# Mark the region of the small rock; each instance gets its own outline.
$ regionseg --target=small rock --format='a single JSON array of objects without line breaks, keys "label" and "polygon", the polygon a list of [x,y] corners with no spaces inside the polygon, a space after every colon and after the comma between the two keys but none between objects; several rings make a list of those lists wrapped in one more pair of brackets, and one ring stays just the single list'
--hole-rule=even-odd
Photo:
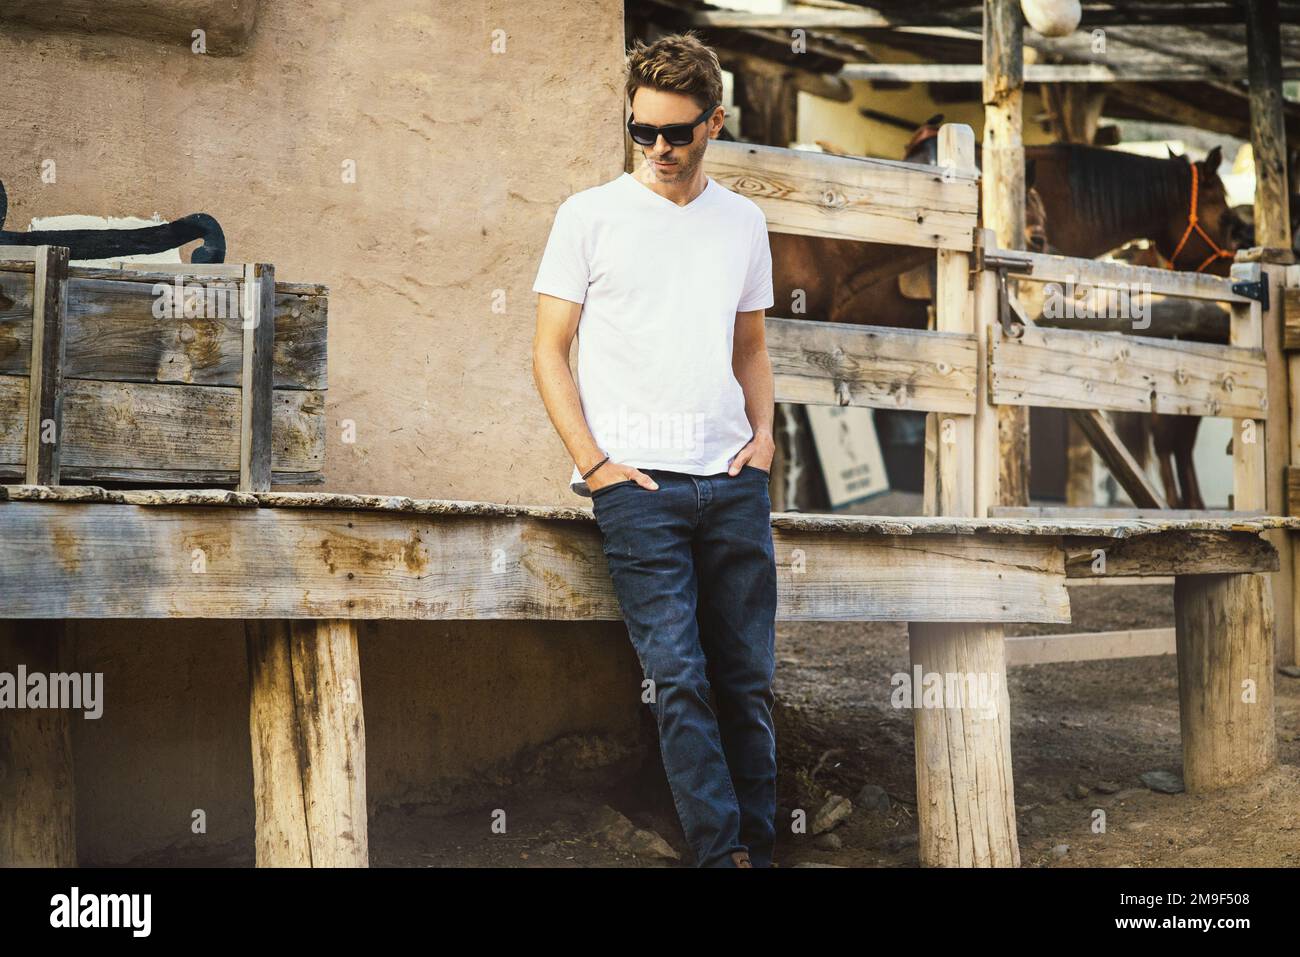
[{"label": "small rock", "polygon": [[881,842],[881,847],[887,851],[893,853],[897,853],[913,847],[917,846],[919,842],[919,835],[914,833],[895,835],[890,837]]},{"label": "small rock", "polygon": [[1121,790],[1121,785],[1112,781],[1104,780],[1096,783],[1095,790],[1103,794],[1115,794]]},{"label": "small rock", "polygon": [[1170,772],[1161,770],[1144,772],[1139,779],[1150,789],[1161,793],[1172,794],[1182,793],[1185,788],[1181,777]]},{"label": "small rock", "polygon": [[1149,826],[1149,822],[1139,821],[1125,823],[1123,826],[1125,830],[1132,831],[1140,831],[1145,829]]},{"label": "small rock", "polygon": [[1278,671],[1285,676],[1295,678],[1300,678],[1300,665],[1293,665],[1284,665],[1279,667]]},{"label": "small rock", "polygon": [[840,850],[843,844],[839,836],[831,832],[827,832],[816,837],[814,841],[814,846],[821,850],[830,851]]},{"label": "small rock", "polygon": [[1138,796],[1148,793],[1145,789],[1139,789],[1133,788],[1119,791],[1114,794],[1114,798],[1118,801],[1122,802],[1133,799]]},{"label": "small rock", "polygon": [[891,807],[890,798],[884,789],[876,785],[869,784],[863,786],[857,795],[856,804],[866,810],[887,813]]},{"label": "small rock", "polygon": [[1076,782],[1067,789],[1067,797],[1077,800],[1086,798],[1091,790],[1085,785]]},{"label": "small rock", "polygon": [[664,839],[655,833],[638,828],[626,817],[609,806],[602,806],[588,820],[588,834],[601,840],[614,850],[630,853],[638,857],[656,858],[670,860],[679,860],[680,856]]},{"label": "small rock", "polygon": [[853,809],[852,801],[843,796],[832,793],[814,816],[811,825],[811,832],[815,835],[829,831],[849,817]]},{"label": "small rock", "polygon": [[1059,859],[1066,857],[1070,851],[1070,846],[1066,844],[1059,844],[1052,848],[1051,853],[1053,856]]}]

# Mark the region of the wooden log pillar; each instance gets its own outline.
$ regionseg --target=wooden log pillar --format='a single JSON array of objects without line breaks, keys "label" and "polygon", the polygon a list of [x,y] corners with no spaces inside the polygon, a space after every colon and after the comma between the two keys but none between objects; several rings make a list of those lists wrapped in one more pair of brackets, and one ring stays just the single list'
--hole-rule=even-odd
[{"label": "wooden log pillar", "polygon": [[[71,867],[76,865],[75,800],[69,712],[62,708],[18,709],[0,709],[0,867]],[[62,620],[0,621],[0,670],[15,674],[19,665],[25,665],[27,672],[48,674],[59,671],[59,648],[65,628]]]},{"label": "wooden log pillar", "polygon": [[[908,630],[913,672],[919,667],[923,675],[956,675],[963,688],[968,675],[990,692],[991,701],[942,701],[942,707],[928,707],[921,688],[913,688],[920,861],[926,866],[1019,866],[1012,779],[1003,626],[974,623],[911,623]],[[979,450],[996,448],[994,411],[987,401],[987,323],[994,310],[974,308],[976,297],[989,294],[989,272],[982,273],[977,290],[968,289],[970,256],[962,251],[938,251],[935,290],[935,326],[938,331],[975,334],[979,346],[976,414],[972,415],[932,414],[927,416],[926,455],[926,505],[928,514],[963,516],[985,515],[996,489],[996,462]],[[964,174],[975,170],[974,135],[968,126],[944,125],[939,134],[938,165]]]},{"label": "wooden log pillar", "polygon": [[[984,0],[983,38],[984,80],[983,84],[984,116],[981,205],[984,226],[993,231],[998,247],[1011,250],[1024,249],[1025,215],[1025,182],[1022,131],[1023,75],[1023,22],[1018,0]],[[1005,405],[996,408],[1000,470],[998,505],[1029,505],[1029,407]],[[1008,283],[1009,292],[1015,293],[1015,283]]]},{"label": "wooden log pillar", "polygon": [[[964,689],[969,675],[990,692],[989,700],[956,707],[914,707],[920,861],[924,866],[1017,867],[1020,862],[1016,825],[1010,746],[1010,715],[1006,679],[1004,627],[973,623],[912,623],[908,625],[913,673],[920,667],[922,675],[955,675]],[[921,689],[913,688],[914,706],[925,703]]]},{"label": "wooden log pillar", "polygon": [[[1256,173],[1255,220],[1256,244],[1263,249],[1263,267],[1273,281],[1285,270],[1281,263],[1270,268],[1269,259],[1285,260],[1292,247],[1288,161],[1282,94],[1282,64],[1277,0],[1246,0],[1246,15],[1251,141]],[[1271,283],[1271,309],[1265,314],[1264,345],[1269,365],[1268,510],[1274,514],[1285,514],[1284,467],[1300,463],[1300,436],[1292,434],[1297,424],[1289,398],[1292,386],[1300,379],[1300,355],[1282,353],[1281,290]],[[1300,589],[1297,585],[1293,533],[1282,531],[1269,536],[1279,553],[1281,569],[1272,576],[1277,633],[1276,653],[1282,661],[1300,661],[1300,637],[1294,624],[1300,620]]]},{"label": "wooden log pillar", "polygon": [[1175,581],[1175,610],[1179,698],[1185,786],[1191,794],[1246,782],[1272,767],[1276,760],[1273,687],[1272,601],[1267,578],[1261,574],[1179,575]]},{"label": "wooden log pillar", "polygon": [[337,867],[367,867],[369,862],[364,729],[356,622],[348,620],[246,621],[250,685],[250,719],[256,812],[256,866]]}]

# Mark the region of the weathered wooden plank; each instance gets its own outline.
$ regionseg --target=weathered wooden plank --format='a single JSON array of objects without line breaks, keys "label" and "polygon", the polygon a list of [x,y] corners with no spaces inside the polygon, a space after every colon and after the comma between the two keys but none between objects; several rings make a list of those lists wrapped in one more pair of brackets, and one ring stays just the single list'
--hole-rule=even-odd
[{"label": "weathered wooden plank", "polygon": [[[103,382],[68,378],[64,384],[62,467],[69,477],[74,469],[151,469],[171,472],[239,470],[240,401],[238,388]],[[324,392],[277,389],[273,394],[272,465],[281,472],[318,472],[324,463]],[[25,462],[26,412],[19,414],[27,389],[26,377],[0,376],[0,463],[11,467]]]},{"label": "weathered wooden plank", "polygon": [[1079,518],[1167,521],[1189,519],[1251,519],[1266,515],[1265,510],[1191,509],[1172,509],[1127,507],[1061,506],[1026,506],[1022,507],[998,506],[990,510],[990,516],[1002,518],[1021,518],[1054,519],[1069,521]]},{"label": "weathered wooden plank", "polygon": [[1133,577],[1162,577],[1172,575],[1271,572],[1279,568],[1278,552],[1271,543],[1256,534],[1211,532],[1199,530],[1179,531],[1115,541],[1097,538],[1066,537],[1064,542],[1066,575],[1070,578]]},{"label": "weathered wooden plank", "polygon": [[[595,523],[439,517],[377,511],[323,511],[305,508],[207,508],[11,501],[0,506],[0,597],[0,614],[13,617],[217,618],[616,619],[620,617]],[[788,620],[926,620],[1059,622],[1069,620],[1062,556],[1053,540],[999,536],[857,537],[775,530],[780,596],[778,616]]]},{"label": "weathered wooden plank", "polygon": [[978,179],[967,173],[945,173],[935,167],[869,158],[835,156],[821,153],[714,140],[705,157],[705,172],[724,186],[755,201],[764,211],[770,231],[855,240],[970,251],[978,207]]},{"label": "weathered wooden plank", "polygon": [[272,356],[274,341],[274,266],[270,264],[249,264],[245,267],[246,313],[243,324],[243,350],[240,385],[239,490],[249,492],[269,491],[271,486],[272,394]]},{"label": "weathered wooden plank", "polygon": [[1020,339],[1009,339],[998,329],[993,330],[991,383],[994,403],[1080,409],[1098,409],[1266,419],[1268,383],[1264,353],[1260,348],[1226,346],[1077,331],[1028,327]]},{"label": "weathered wooden plank", "polygon": [[1028,636],[1007,636],[1006,641],[1007,666],[1012,666],[1170,655],[1175,653],[1175,628],[1158,628]]},{"label": "weathered wooden plank", "polygon": [[26,420],[25,481],[30,484],[59,484],[62,443],[64,436],[62,423],[66,292],[69,249],[65,247],[41,246],[36,250],[33,299],[33,311]]},{"label": "weathered wooden plank", "polygon": [[1071,419],[1078,425],[1117,481],[1135,504],[1141,507],[1159,509],[1167,504],[1162,495],[1155,487],[1102,412],[1094,409],[1071,411]]},{"label": "weathered wooden plank", "polygon": [[[85,271],[72,268],[67,286],[65,376],[91,379],[238,386],[242,349],[243,282],[186,277],[178,297],[172,276],[156,285],[137,281],[78,278]],[[274,385],[277,389],[326,389],[328,295],[292,292],[293,284],[276,283]],[[0,374],[28,374],[32,324],[32,274],[0,269]],[[184,302],[189,295],[203,296],[202,314],[188,318],[171,314],[169,302]]]},{"label": "weathered wooden plank", "polygon": [[806,404],[854,406],[970,414],[974,412],[977,350],[973,335],[840,324],[768,317],[766,321],[766,341],[775,379],[776,401]]},{"label": "weathered wooden plank", "polygon": [[1232,279],[1201,273],[1186,272],[1120,263],[1027,252],[1019,250],[1008,251],[988,249],[987,253],[1019,260],[1025,269],[1016,268],[1017,280],[1044,283],[1070,284],[1076,289],[1087,286],[1097,289],[1172,296],[1232,303],[1251,302],[1248,298],[1232,291]]}]

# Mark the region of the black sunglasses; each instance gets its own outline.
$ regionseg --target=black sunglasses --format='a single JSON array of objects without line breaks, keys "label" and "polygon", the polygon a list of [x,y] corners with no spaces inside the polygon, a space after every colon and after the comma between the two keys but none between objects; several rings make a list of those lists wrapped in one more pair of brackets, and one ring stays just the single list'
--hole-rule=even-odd
[{"label": "black sunglasses", "polygon": [[715,104],[701,113],[697,119],[691,122],[656,126],[634,122],[630,115],[626,126],[634,142],[646,146],[653,146],[659,135],[663,135],[667,143],[674,146],[685,146],[693,141],[695,127],[711,115],[720,104]]}]

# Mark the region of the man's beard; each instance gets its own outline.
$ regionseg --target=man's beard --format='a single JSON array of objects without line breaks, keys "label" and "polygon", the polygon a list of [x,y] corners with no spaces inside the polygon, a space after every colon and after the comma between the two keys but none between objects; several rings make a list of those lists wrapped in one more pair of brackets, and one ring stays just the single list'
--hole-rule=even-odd
[{"label": "man's beard", "polygon": [[673,161],[676,165],[669,170],[663,171],[656,167],[653,158],[645,155],[645,162],[650,177],[653,181],[662,182],[678,182],[691,179],[702,160],[703,148],[698,151],[688,152],[684,151],[678,154]]}]

